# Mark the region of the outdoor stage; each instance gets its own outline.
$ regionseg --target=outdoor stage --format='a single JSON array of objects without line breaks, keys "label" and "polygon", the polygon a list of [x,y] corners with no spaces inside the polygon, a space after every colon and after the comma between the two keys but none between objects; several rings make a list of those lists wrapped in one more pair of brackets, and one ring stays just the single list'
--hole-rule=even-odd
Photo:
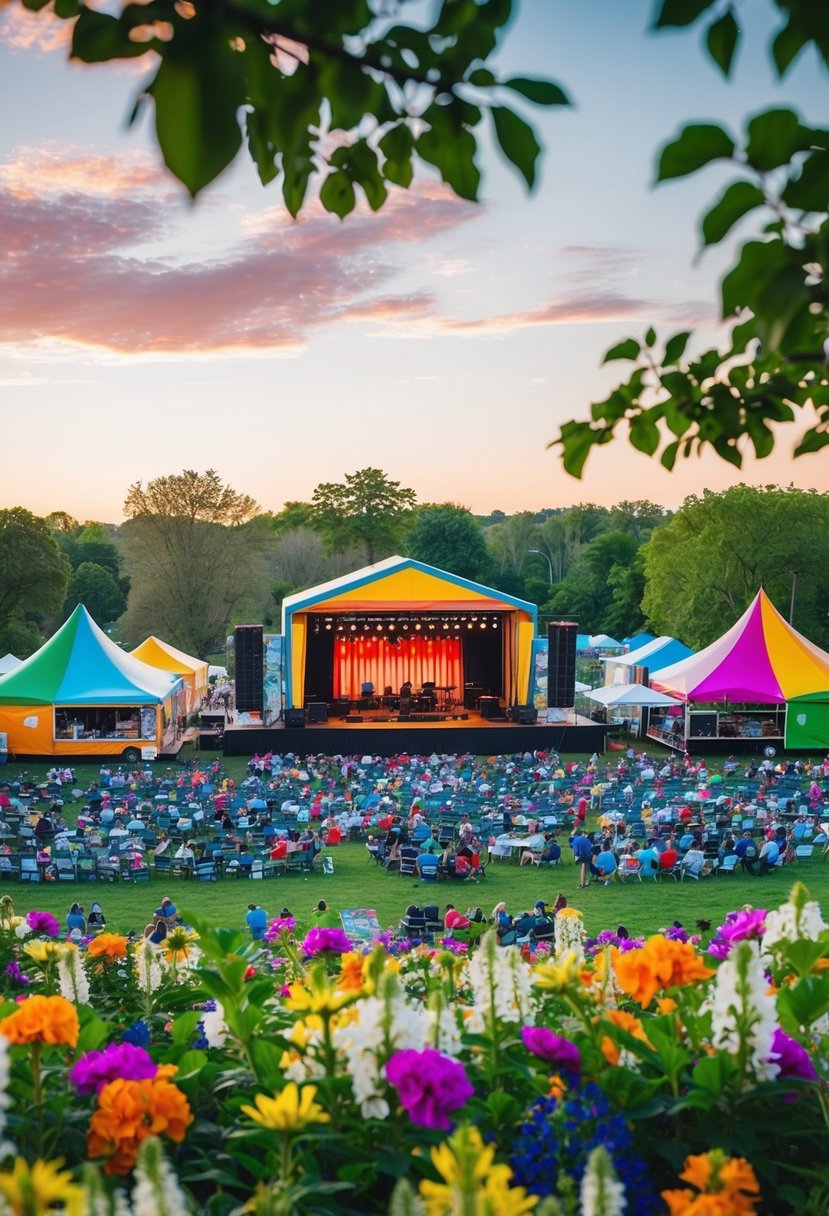
[{"label": "outdoor stage", "polygon": [[365,714],[362,722],[348,722],[343,719],[301,726],[286,726],[282,721],[269,726],[227,726],[224,735],[223,752],[229,756],[249,756],[256,752],[341,755],[372,754],[386,757],[401,754],[461,754],[492,755],[551,749],[560,753],[589,755],[604,752],[608,727],[577,715],[571,722],[553,724],[541,723],[527,725],[505,721],[491,721],[471,712],[465,719],[449,717],[441,721],[404,721],[376,720]]}]

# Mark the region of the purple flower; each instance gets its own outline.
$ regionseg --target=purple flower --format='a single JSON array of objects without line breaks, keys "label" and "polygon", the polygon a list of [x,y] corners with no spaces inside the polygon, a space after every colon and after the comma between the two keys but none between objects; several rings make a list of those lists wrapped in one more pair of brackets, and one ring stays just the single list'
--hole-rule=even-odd
[{"label": "purple flower", "polygon": [[[802,1045],[778,1027],[774,1032],[770,1062],[777,1064],[779,1068],[778,1079],[794,1078],[809,1081],[817,1081],[817,1072],[810,1057]],[[797,1095],[789,1094],[784,1097],[785,1102],[790,1103],[797,1100]]]},{"label": "purple flower", "polygon": [[751,909],[729,913],[723,925],[716,930],[717,934],[733,944],[739,941],[750,939],[760,939],[764,932],[767,913],[766,909]]},{"label": "purple flower", "polygon": [[27,913],[26,922],[36,935],[45,936],[56,938],[60,935],[60,923],[50,912],[33,910]]},{"label": "purple flower", "polygon": [[444,938],[439,942],[443,948],[456,955],[460,955],[465,954],[468,950],[468,943],[450,938]]},{"label": "purple flower", "polygon": [[272,919],[270,925],[265,931],[264,940],[268,942],[274,941],[284,932],[289,932],[293,931],[296,925],[295,917],[278,917]]},{"label": "purple flower", "polygon": [[16,960],[11,960],[3,971],[9,978],[13,984],[24,986],[30,983],[30,979],[21,969]]},{"label": "purple flower", "polygon": [[306,957],[311,957],[324,951],[335,953],[345,953],[351,951],[352,943],[342,929],[330,927],[317,926],[311,929],[302,942],[302,949]]},{"label": "purple flower", "polygon": [[428,1047],[422,1051],[408,1050],[399,1051],[390,1058],[386,1067],[387,1078],[397,1091],[403,1106],[414,1124],[434,1129],[447,1130],[452,1126],[447,1114],[461,1108],[475,1092],[467,1077],[463,1065]]},{"label": "purple flower", "polygon": [[522,1041],[527,1049],[542,1060],[576,1075],[580,1073],[581,1057],[580,1050],[575,1044],[543,1027],[524,1026],[521,1032]]},{"label": "purple flower", "polygon": [[103,1051],[91,1051],[80,1057],[69,1073],[69,1079],[79,1094],[98,1093],[111,1081],[120,1078],[134,1080],[148,1079],[156,1075],[157,1066],[145,1050],[129,1043],[111,1044]]}]

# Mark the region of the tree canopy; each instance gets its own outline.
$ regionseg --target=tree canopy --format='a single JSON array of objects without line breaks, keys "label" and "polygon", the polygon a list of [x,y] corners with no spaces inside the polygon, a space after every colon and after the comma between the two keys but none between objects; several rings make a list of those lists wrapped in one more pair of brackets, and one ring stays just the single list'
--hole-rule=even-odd
[{"label": "tree canopy", "polygon": [[21,507],[0,510],[0,647],[25,657],[42,642],[40,627],[46,618],[59,611],[69,583],[70,563],[53,538],[47,522]]},{"label": "tree canopy", "polygon": [[689,497],[670,522],[654,533],[642,551],[645,576],[643,610],[656,632],[674,635],[696,649],[708,645],[738,618],[761,586],[787,620],[793,605],[792,624],[818,645],[829,647],[829,495],[771,486],[760,490],[741,485],[720,493],[706,492],[700,497]]},{"label": "tree canopy", "polygon": [[369,467],[347,475],[343,483],[322,483],[317,486],[312,497],[312,524],[324,538],[331,552],[354,547],[364,549],[366,561],[371,565],[382,556],[389,556],[399,542],[407,515],[417,502],[415,492],[388,478],[382,470]]},{"label": "tree canopy", "polygon": [[244,604],[261,602],[265,595],[266,570],[263,558],[266,530],[260,522],[251,520],[256,508],[254,500],[223,483],[214,469],[201,474],[187,469],[180,474],[161,477],[144,486],[139,482],[130,487],[124,507],[128,519],[124,527],[127,561],[132,584],[122,630],[132,642],[140,641],[146,633],[157,632],[187,652],[203,657],[224,640],[232,615]]},{"label": "tree canopy", "polygon": [[468,579],[480,580],[486,577],[490,561],[483,529],[468,509],[453,503],[422,505],[415,510],[413,524],[406,537],[405,550],[410,557]]}]

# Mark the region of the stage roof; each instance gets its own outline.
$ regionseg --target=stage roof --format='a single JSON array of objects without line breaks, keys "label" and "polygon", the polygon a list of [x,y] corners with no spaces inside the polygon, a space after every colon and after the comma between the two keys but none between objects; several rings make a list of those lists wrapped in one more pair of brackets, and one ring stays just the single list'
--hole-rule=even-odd
[{"label": "stage roof", "polygon": [[295,613],[368,611],[448,612],[468,610],[472,608],[489,611],[520,611],[536,622],[537,610],[534,604],[408,558],[393,556],[375,564],[288,597],[283,602],[283,632],[287,632],[288,623]]},{"label": "stage roof", "polygon": [[829,655],[800,634],[783,619],[762,588],[741,617],[723,636],[699,653],[672,666],[661,669],[652,681],[653,686],[687,701],[706,703],[727,700],[738,703],[759,704],[780,704],[795,698],[825,694],[829,699]]},{"label": "stage roof", "polygon": [[0,704],[11,705],[61,704],[66,705],[125,705],[156,704],[170,696],[182,683],[180,678],[139,661],[123,651],[99,628],[83,605],[78,605],[64,625],[37,651],[12,672],[0,678]]}]

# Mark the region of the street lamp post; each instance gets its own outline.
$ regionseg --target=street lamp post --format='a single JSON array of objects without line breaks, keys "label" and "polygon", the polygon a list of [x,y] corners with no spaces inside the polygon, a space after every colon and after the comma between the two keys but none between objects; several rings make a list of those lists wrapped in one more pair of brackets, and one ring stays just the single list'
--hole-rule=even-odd
[{"label": "street lamp post", "polygon": [[548,555],[542,551],[538,550],[529,550],[527,554],[542,556],[547,563],[549,571],[549,580],[551,586],[554,582],[552,563]]}]

